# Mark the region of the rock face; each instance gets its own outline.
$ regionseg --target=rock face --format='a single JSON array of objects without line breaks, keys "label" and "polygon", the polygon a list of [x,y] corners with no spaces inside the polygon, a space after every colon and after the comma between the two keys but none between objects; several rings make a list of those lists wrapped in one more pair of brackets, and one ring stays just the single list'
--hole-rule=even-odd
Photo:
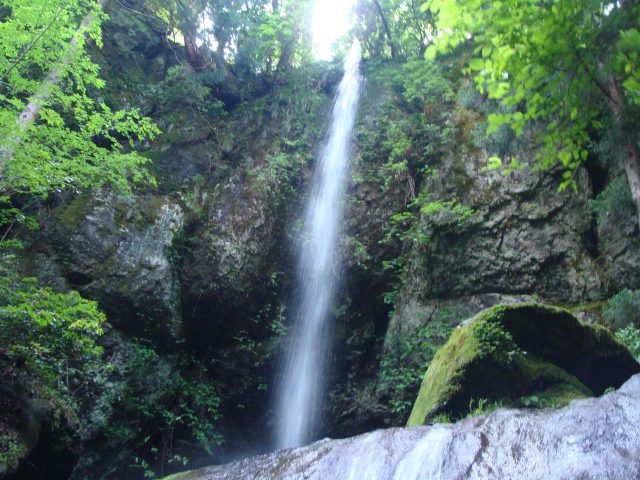
[{"label": "rock face", "polygon": [[79,419],[68,405],[58,397],[54,396],[31,376],[27,374],[18,374],[13,378],[13,382],[0,384],[0,478],[14,480],[67,480],[77,462],[81,440]]},{"label": "rock face", "polygon": [[616,341],[604,327],[582,324],[567,310],[536,304],[496,305],[482,312],[456,329],[449,340],[436,354],[425,375],[419,394],[408,422],[409,426],[422,425],[439,412],[455,416],[468,414],[471,401],[481,399],[510,403],[517,402],[519,397],[535,395],[551,404],[566,404],[569,399],[589,396],[591,392],[601,395],[607,387],[618,387],[632,375],[640,371],[640,366],[626,349]]},{"label": "rock face", "polygon": [[278,269],[272,265],[279,259],[272,249],[283,232],[276,230],[276,223],[279,219],[276,213],[276,198],[268,192],[258,188],[249,180],[234,175],[225,182],[217,185],[204,206],[202,216],[189,230],[182,248],[183,260],[181,280],[184,285],[182,296],[187,334],[191,339],[206,338],[210,345],[229,344],[232,337],[241,329],[250,330],[251,320],[262,307],[271,275]]},{"label": "rock face", "polygon": [[640,283],[640,235],[638,235],[638,223],[635,217],[635,208],[628,187],[626,177],[621,171],[618,177],[613,179],[600,197],[604,196],[604,201],[600,198],[595,202],[599,206],[596,210],[598,241],[598,245],[603,257],[613,291],[619,291],[626,288],[635,289]]},{"label": "rock face", "polygon": [[177,310],[178,296],[175,278],[176,273],[170,259],[170,248],[175,236],[183,224],[183,211],[178,204],[163,196],[141,196],[133,198],[121,198],[106,193],[91,199],[81,197],[61,212],[55,228],[61,241],[60,252],[69,282],[83,294],[98,301],[107,312],[113,324],[135,334],[167,339],[178,336],[179,316]]},{"label": "rock face", "polygon": [[343,440],[323,440],[306,447],[280,451],[219,467],[214,467],[172,476],[165,480],[194,480],[269,479],[273,480],[316,479],[320,480],[365,478],[369,480],[470,479],[510,478],[515,479],[551,479],[569,478],[598,479],[630,479],[640,477],[640,376],[636,375],[625,383],[620,390],[598,398],[573,401],[569,406],[558,410],[500,410],[488,415],[468,419],[452,425],[382,430]]},{"label": "rock face", "polygon": [[[600,288],[600,282],[588,243],[591,219],[589,204],[590,187],[584,171],[579,176],[579,195],[568,191],[556,193],[559,177],[548,173],[525,172],[504,178],[498,174],[482,173],[483,156],[461,159],[464,167],[455,172],[455,162],[426,187],[444,197],[450,195],[477,211],[475,220],[463,234],[449,233],[434,221],[433,233],[436,244],[432,254],[424,257],[418,268],[431,297],[447,297],[489,292],[493,293],[514,294],[537,292],[541,296],[577,301]],[[446,178],[456,179],[447,182]]]}]

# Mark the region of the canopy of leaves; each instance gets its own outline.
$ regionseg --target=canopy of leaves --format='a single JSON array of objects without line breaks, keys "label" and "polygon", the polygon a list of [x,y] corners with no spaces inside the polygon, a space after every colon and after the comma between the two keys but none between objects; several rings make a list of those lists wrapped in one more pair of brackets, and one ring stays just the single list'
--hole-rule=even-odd
[{"label": "canopy of leaves", "polygon": [[[94,188],[109,184],[124,192],[128,191],[130,181],[139,182],[148,178],[143,168],[146,159],[135,153],[125,152],[124,148],[133,146],[134,142],[157,135],[158,130],[136,110],[114,111],[99,100],[99,92],[105,83],[99,78],[99,69],[85,51],[85,42],[101,45],[100,22],[104,17],[96,0],[10,0],[2,3],[0,34],[2,41],[0,54],[0,200],[7,203],[13,195],[25,193],[42,197],[54,190]],[[30,122],[18,120],[28,106],[40,112]]]},{"label": "canopy of leaves", "polygon": [[[417,55],[422,55],[429,44],[434,30],[434,18],[430,10],[422,8],[422,0],[379,0],[380,12],[372,0],[359,0],[355,6],[356,20],[354,30],[361,42],[364,56],[372,58],[387,58],[391,56],[393,47],[397,55],[404,58]],[[388,35],[383,24],[385,20],[389,29]]]},{"label": "canopy of leaves", "polygon": [[184,44],[192,43],[196,48],[202,67],[228,74],[225,70],[230,66],[236,75],[260,73],[270,75],[301,63],[309,54],[309,40],[304,34],[304,25],[309,17],[311,2],[307,0],[197,0],[189,2],[183,2],[179,0],[149,0],[146,6],[156,17],[166,23],[169,32],[178,31]]},{"label": "canopy of leaves", "polygon": [[468,72],[475,74],[476,87],[491,98],[500,100],[510,111],[489,117],[489,132],[495,131],[501,124],[508,124],[519,136],[527,125],[537,125],[537,164],[543,168],[561,164],[566,170],[562,188],[573,184],[573,172],[587,157],[591,132],[602,128],[602,116],[607,114],[607,102],[614,102],[612,91],[620,86],[624,93],[624,102],[614,114],[621,117],[618,123],[619,135],[637,132],[626,125],[631,117],[621,112],[638,107],[640,37],[637,28],[640,21],[640,5],[632,1],[603,2],[599,0],[553,0],[546,2],[528,0],[487,2],[483,0],[431,0],[423,5],[437,14],[438,33],[427,51],[427,57],[433,57],[438,52],[448,51],[464,43],[473,42],[476,56],[469,61]]}]

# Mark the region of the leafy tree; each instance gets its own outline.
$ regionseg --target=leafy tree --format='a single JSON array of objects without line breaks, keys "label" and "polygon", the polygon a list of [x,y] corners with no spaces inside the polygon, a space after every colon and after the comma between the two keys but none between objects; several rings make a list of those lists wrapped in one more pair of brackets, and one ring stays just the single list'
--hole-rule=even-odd
[{"label": "leafy tree", "polygon": [[123,151],[125,146],[132,147],[136,141],[152,137],[158,133],[157,128],[136,110],[113,111],[105,104],[95,99],[104,82],[99,76],[99,69],[86,52],[87,41],[101,46],[100,22],[104,19],[100,3],[95,0],[8,0],[3,3],[0,36],[3,40],[0,54],[0,202],[9,208],[15,195],[45,197],[54,190],[93,188],[109,185],[126,192],[130,181],[150,180],[143,167],[147,160],[137,154]]},{"label": "leafy tree", "polygon": [[[607,2],[596,0],[551,0],[542,2],[535,0],[497,1],[473,0],[430,0],[423,5],[437,14],[438,33],[427,51],[428,58],[468,42],[474,44],[476,56],[469,61],[469,71],[474,74],[477,87],[491,98],[500,100],[510,112],[490,116],[489,133],[506,123],[520,136],[527,125],[535,125],[536,165],[540,167],[562,166],[566,171],[561,188],[575,186],[574,175],[577,168],[588,156],[588,146],[595,132],[601,132],[606,120],[612,125],[611,132],[619,149],[618,156],[623,163],[640,221],[640,160],[638,152],[638,110],[640,106],[640,4],[630,0]],[[510,166],[515,168],[520,163],[514,159]]]},{"label": "leafy tree", "polygon": [[159,19],[166,22],[168,32],[177,29],[181,33],[188,62],[197,72],[218,71],[226,81],[232,80],[235,74],[246,72],[270,75],[284,71],[301,60],[308,52],[308,39],[303,35],[301,26],[308,17],[311,4],[309,0],[196,0],[189,1],[176,0],[148,0],[146,7]]},{"label": "leafy tree", "polygon": [[422,0],[359,0],[355,8],[357,22],[354,29],[360,39],[365,55],[378,58],[383,57],[398,59],[423,54],[430,42],[434,26],[434,19],[430,10],[422,8]]}]

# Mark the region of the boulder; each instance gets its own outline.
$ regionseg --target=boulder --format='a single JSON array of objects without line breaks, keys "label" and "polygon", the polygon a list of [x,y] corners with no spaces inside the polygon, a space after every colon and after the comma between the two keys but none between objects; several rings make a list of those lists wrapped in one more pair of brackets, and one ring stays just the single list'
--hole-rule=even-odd
[{"label": "boulder", "polygon": [[228,480],[235,479],[254,480],[268,478],[272,480],[328,480],[365,478],[369,480],[469,479],[474,480],[495,478],[540,480],[567,478],[632,479],[640,475],[640,376],[636,375],[625,383],[620,390],[601,397],[574,401],[568,406],[558,410],[499,410],[487,415],[467,419],[452,425],[379,430],[348,439],[334,440],[327,439],[299,448],[279,451],[222,466],[206,468],[169,477],[164,480]]},{"label": "boulder", "polygon": [[498,305],[483,311],[457,328],[448,341],[436,354],[425,375],[419,393],[408,422],[409,426],[422,425],[437,415],[443,413],[455,417],[463,416],[469,412],[472,402],[480,400],[513,404],[526,395],[542,398],[547,405],[565,405],[570,399],[601,394],[609,387],[618,387],[632,375],[640,371],[640,366],[626,349],[616,341],[607,329],[598,325],[582,324],[568,310],[532,303]]}]

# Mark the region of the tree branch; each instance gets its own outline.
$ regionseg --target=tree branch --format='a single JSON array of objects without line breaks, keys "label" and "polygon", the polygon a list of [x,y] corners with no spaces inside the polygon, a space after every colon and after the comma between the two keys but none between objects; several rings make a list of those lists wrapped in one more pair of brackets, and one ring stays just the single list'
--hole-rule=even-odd
[{"label": "tree branch", "polygon": [[375,5],[382,22],[382,23],[390,44],[392,58],[395,59],[397,55],[395,44],[392,37],[388,24],[381,6],[378,0],[374,0]]}]

